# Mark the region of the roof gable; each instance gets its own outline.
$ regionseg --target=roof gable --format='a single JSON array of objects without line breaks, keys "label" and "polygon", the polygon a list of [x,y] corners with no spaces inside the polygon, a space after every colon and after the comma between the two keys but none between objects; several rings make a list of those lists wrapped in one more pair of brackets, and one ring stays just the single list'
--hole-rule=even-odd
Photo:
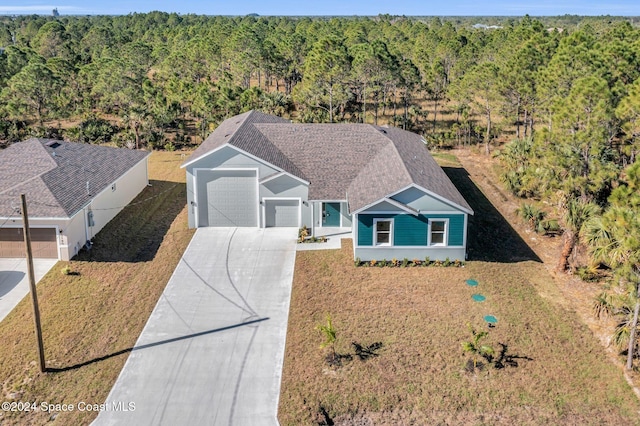
[{"label": "roof gable", "polygon": [[424,189],[436,197],[448,200],[465,211],[472,212],[468,204],[429,153],[419,135],[398,129],[381,127],[365,124],[295,124],[281,118],[268,115],[255,111],[250,111],[224,121],[203,143],[181,167],[185,167],[214,152],[225,144],[233,146],[309,183],[309,198],[313,200],[333,200],[348,199],[350,211],[356,211],[372,203],[413,184]]}]

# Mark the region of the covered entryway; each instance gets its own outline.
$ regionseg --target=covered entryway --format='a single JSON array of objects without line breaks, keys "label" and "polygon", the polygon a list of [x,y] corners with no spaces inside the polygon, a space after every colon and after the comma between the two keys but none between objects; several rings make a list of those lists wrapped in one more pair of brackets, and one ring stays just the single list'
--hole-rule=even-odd
[{"label": "covered entryway", "polygon": [[[56,233],[56,228],[30,228],[32,250],[34,258],[51,259],[58,259],[58,251]],[[0,228],[0,258],[25,258],[25,254],[23,228]]]},{"label": "covered entryway", "polygon": [[198,212],[198,227],[258,227],[257,171],[242,169],[226,169],[224,170],[198,170],[196,178]]},{"label": "covered entryway", "polygon": [[264,199],[265,209],[265,227],[300,227],[300,199]]},{"label": "covered entryway", "polygon": [[340,202],[324,202],[322,205],[322,227],[340,227]]}]

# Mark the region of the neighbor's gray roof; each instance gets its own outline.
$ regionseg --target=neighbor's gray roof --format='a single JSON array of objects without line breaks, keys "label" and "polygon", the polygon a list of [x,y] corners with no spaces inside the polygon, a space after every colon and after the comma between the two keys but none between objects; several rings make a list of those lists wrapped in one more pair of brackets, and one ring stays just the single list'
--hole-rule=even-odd
[{"label": "neighbor's gray roof", "polygon": [[[148,152],[53,140],[32,138],[26,141],[13,144],[0,152],[0,217],[15,216],[20,203],[20,193],[26,193],[29,217],[42,217],[61,218],[73,216],[94,197],[138,163],[148,156]],[[89,189],[87,193],[87,181]]]},{"label": "neighbor's gray roof", "polygon": [[309,200],[348,200],[350,211],[358,210],[410,185],[415,184],[471,212],[471,208],[429,153],[419,135],[394,128],[386,128],[365,124],[293,124],[286,120],[254,111],[250,111],[224,121],[186,161],[185,166],[227,143],[243,150],[309,182]]}]

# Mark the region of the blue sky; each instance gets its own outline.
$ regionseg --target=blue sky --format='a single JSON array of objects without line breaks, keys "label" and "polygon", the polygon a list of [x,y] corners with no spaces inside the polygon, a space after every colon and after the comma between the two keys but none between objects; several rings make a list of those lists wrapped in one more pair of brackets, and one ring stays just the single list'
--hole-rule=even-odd
[{"label": "blue sky", "polygon": [[72,0],[53,0],[60,2],[21,0],[0,0],[0,14],[51,14],[52,8],[57,8],[61,15],[109,14],[116,15],[136,12],[143,13],[155,10],[185,14],[190,13],[212,15],[243,15],[256,12],[261,15],[375,15],[383,13],[412,16],[458,16],[479,15],[520,16],[527,14],[534,16],[542,16],[572,14],[581,15],[609,15],[640,16],[640,0],[582,0],[537,0],[523,1],[459,0],[341,0],[275,0],[190,0],[178,1],[156,0],[116,0],[94,1]]}]

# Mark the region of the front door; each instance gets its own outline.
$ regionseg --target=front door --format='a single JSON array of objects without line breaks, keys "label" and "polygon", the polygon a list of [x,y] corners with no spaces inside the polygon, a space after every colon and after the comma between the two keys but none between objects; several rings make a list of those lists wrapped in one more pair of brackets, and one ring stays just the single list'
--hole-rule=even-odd
[{"label": "front door", "polygon": [[340,227],[340,202],[335,203],[323,203],[322,222],[323,227]]}]

